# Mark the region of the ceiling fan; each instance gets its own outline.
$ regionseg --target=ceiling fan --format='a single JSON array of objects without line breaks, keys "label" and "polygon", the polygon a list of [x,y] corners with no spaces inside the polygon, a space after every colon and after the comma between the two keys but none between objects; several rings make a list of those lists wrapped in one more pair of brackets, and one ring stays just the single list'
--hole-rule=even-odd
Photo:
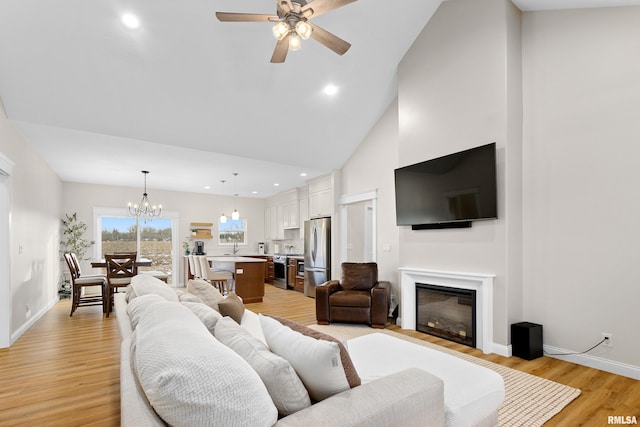
[{"label": "ceiling fan", "polygon": [[271,63],[283,63],[289,50],[299,50],[301,46],[301,39],[306,39],[310,37],[319,42],[339,55],[343,55],[350,48],[351,44],[309,21],[313,18],[356,1],[357,0],[313,0],[308,2],[304,0],[276,0],[277,4],[276,15],[227,12],[216,12],[216,17],[222,22],[274,22],[273,33],[278,41],[271,59]]}]

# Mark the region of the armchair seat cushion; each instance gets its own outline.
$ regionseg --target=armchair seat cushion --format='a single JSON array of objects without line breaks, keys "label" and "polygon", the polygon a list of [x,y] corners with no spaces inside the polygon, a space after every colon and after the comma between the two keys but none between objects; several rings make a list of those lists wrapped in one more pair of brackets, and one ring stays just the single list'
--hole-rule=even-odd
[{"label": "armchair seat cushion", "polygon": [[360,307],[369,308],[371,305],[371,295],[369,291],[339,291],[334,293],[329,296],[329,300],[330,306],[349,307]]}]

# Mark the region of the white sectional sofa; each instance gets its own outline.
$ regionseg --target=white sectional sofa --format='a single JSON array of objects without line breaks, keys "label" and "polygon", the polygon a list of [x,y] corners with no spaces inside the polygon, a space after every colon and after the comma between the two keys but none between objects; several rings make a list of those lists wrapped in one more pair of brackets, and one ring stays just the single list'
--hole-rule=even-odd
[{"label": "white sectional sofa", "polygon": [[[496,373],[458,358],[382,334],[373,334],[346,341],[349,354],[346,362],[338,344],[305,336],[271,318],[263,317],[232,302],[233,308],[221,309],[231,301],[225,300],[220,307],[198,291],[188,292],[173,289],[151,277],[136,276],[126,294],[116,294],[115,311],[121,334],[121,426],[201,425],[276,426],[485,426],[497,425],[497,410],[504,397],[502,378]],[[239,326],[229,318],[212,311],[210,307],[226,310],[239,321]],[[351,363],[362,385],[354,386],[348,372]],[[325,366],[322,352],[339,352]]]}]

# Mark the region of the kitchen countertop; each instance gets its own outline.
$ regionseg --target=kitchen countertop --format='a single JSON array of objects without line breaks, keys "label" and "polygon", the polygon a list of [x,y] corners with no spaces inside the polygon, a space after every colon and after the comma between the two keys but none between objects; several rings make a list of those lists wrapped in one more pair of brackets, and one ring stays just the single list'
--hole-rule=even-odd
[{"label": "kitchen countertop", "polygon": [[267,261],[265,259],[249,257],[250,256],[207,256],[207,260],[214,262],[235,262],[233,263],[242,262],[261,262],[263,263]]}]

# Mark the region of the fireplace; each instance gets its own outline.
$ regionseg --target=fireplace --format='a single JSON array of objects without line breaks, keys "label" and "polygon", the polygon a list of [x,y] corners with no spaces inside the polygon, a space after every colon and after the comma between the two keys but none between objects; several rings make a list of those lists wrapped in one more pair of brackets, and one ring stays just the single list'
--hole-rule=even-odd
[{"label": "fireplace", "polygon": [[[399,325],[404,329],[417,330],[416,319],[417,321],[416,285],[420,283],[426,283],[440,287],[472,290],[476,291],[476,308],[475,347],[480,349],[486,354],[494,352],[493,333],[493,281],[495,276],[491,274],[451,272],[403,267],[399,269],[401,273],[400,315],[398,319]],[[509,355],[499,349],[498,354]]]},{"label": "fireplace", "polygon": [[416,330],[422,332],[473,347],[476,346],[476,290],[445,287],[422,283],[416,283]]}]

